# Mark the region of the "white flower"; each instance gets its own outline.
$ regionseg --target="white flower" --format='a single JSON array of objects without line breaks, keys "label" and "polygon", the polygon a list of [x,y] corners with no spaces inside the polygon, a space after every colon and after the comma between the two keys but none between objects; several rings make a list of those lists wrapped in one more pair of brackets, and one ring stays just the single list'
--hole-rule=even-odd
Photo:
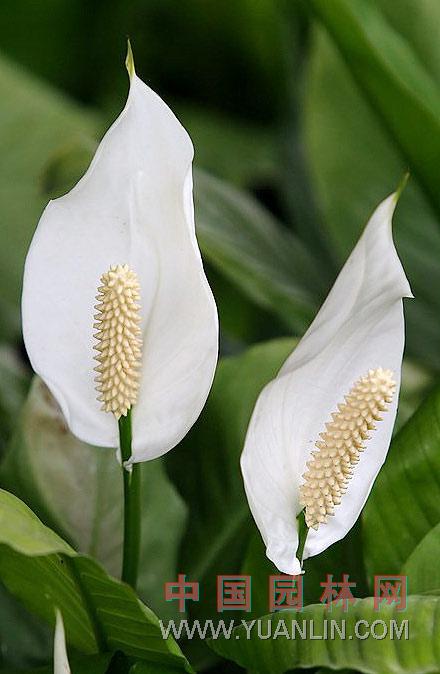
[{"label": "white flower", "polygon": [[[126,107],[104,137],[86,174],[68,194],[49,203],[40,220],[26,259],[22,304],[23,330],[26,347],[34,370],[41,376],[59,403],[72,432],[83,441],[99,446],[118,447],[118,418],[134,402],[132,417],[133,437],[133,462],[154,459],[174,447],[190,429],[203,407],[210,389],[217,360],[218,328],[216,306],[204,272],[195,234],[192,187],[193,148],[189,136],[165,103],[137,77],[129,59],[130,89]],[[133,300],[139,305],[138,314],[118,324],[114,316],[102,313],[115,299],[126,280],[111,280],[111,274],[130,276],[129,283],[138,283],[139,299],[133,289]],[[119,330],[122,335],[126,372],[121,373],[115,359]],[[96,348],[101,346],[102,360],[97,376]],[[100,280],[104,274],[110,284],[106,291]],[[135,342],[142,346],[131,359]]]},{"label": "white flower", "polygon": [[56,622],[54,642],[54,674],[70,674],[70,668],[66,649],[65,634],[63,621],[61,612],[56,608]]},{"label": "white flower", "polygon": [[344,536],[354,524],[368,496],[375,478],[386,457],[396,416],[404,340],[403,297],[412,297],[410,288],[392,240],[392,217],[398,197],[395,193],[379,205],[337,279],[326,300],[306,334],[282,367],[276,378],[263,389],[256,404],[249,427],[241,460],[246,492],[251,510],[265,542],[267,555],[283,573],[300,574],[301,566],[296,554],[298,545],[297,516],[306,504],[306,518],[311,526],[305,545],[304,558],[316,555]]}]

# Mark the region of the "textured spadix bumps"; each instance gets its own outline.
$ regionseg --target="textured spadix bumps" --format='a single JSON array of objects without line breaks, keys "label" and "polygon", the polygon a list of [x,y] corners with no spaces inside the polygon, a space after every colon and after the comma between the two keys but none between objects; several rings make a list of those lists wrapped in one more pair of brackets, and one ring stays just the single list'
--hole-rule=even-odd
[{"label": "textured spadix bumps", "polygon": [[[189,136],[163,101],[137,77],[130,62],[130,90],[125,108],[104,137],[86,174],[68,194],[49,203],[40,220],[27,256],[24,278],[22,310],[24,339],[33,368],[40,375],[59,403],[71,431],[83,441],[100,446],[119,447],[118,425],[115,415],[101,410],[102,405],[119,415],[132,402],[133,455],[129,463],[155,458],[175,446],[188,431],[203,408],[212,382],[217,359],[218,331],[216,306],[205,276],[195,234],[192,186],[193,147]],[[136,273],[141,297],[138,326],[141,334],[125,334],[135,353],[136,338],[143,340],[138,382],[133,371],[112,372],[118,367],[115,353],[111,355],[110,330],[98,308],[99,329],[110,331],[102,340],[103,370],[99,372],[102,402],[97,400],[93,324],[98,280],[111,266],[126,264]],[[136,382],[140,386],[135,397]]]},{"label": "textured spadix bumps", "polygon": [[[327,516],[334,504],[334,514],[309,531],[304,551],[304,558],[317,554],[344,536],[356,521],[388,450],[396,414],[404,340],[403,299],[412,295],[392,240],[391,221],[397,198],[392,195],[377,208],[308,331],[282,367],[276,378],[265,387],[258,398],[248,430],[241,461],[246,492],[251,510],[265,542],[268,556],[283,573],[300,573],[301,566],[296,556],[298,544],[297,516],[307,503],[310,523]],[[383,401],[359,400],[360,389],[375,385],[372,381],[359,383],[372,370],[380,379],[392,372],[395,386],[387,379]],[[342,439],[349,440],[348,446],[340,447],[346,462],[344,470],[337,464],[346,479],[330,499],[330,483],[319,484],[326,476],[336,478],[332,454]],[[350,429],[341,428],[345,422],[354,426],[359,423],[362,430],[357,438]],[[369,432],[370,438],[362,436],[374,421],[376,429]],[[310,484],[303,477],[309,470]],[[352,462],[359,460],[351,474]],[[323,458],[324,450],[330,455]]]},{"label": "textured spadix bumps", "polygon": [[102,275],[97,297],[98,303],[95,308],[98,312],[95,316],[96,322],[93,327],[98,331],[93,335],[98,342],[94,349],[99,353],[94,357],[100,364],[94,369],[100,374],[94,379],[97,383],[98,401],[102,402],[102,411],[113,413],[117,419],[126,415],[128,410],[136,403],[139,389],[139,381],[142,353],[142,345],[140,325],[140,287],[137,275],[125,264],[112,266],[109,271]]},{"label": "textured spadix bumps", "polygon": [[320,440],[315,443],[317,450],[312,452],[312,458],[307,463],[307,469],[303,476],[304,482],[300,488],[300,502],[305,508],[305,518],[307,526],[316,529],[322,524],[328,522],[328,517],[334,515],[335,507],[341,503],[341,498],[345,493],[355,465],[359,462],[360,456],[370,438],[370,433],[376,429],[376,423],[382,420],[382,414],[391,402],[396,388],[392,371],[378,368],[370,371],[355,384],[342,403],[338,405],[338,411],[332,414],[332,421],[326,423],[324,432],[320,433]]}]

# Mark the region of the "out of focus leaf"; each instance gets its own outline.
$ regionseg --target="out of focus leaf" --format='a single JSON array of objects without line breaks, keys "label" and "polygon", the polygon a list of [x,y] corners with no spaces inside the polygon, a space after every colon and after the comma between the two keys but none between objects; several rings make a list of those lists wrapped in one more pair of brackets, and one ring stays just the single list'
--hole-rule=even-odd
[{"label": "out of focus leaf", "polygon": [[227,181],[238,187],[247,189],[276,183],[278,170],[274,133],[268,128],[235,120],[201,109],[178,106],[179,117],[191,136],[195,149],[195,159],[197,166],[216,177]]},{"label": "out of focus leaf", "polygon": [[388,21],[403,37],[409,44],[425,68],[436,81],[440,82],[440,48],[436,31],[432,29],[440,19],[440,5],[434,0],[399,0],[399,11],[396,11],[396,5],[394,0],[374,0]]},{"label": "out of focus leaf", "polygon": [[423,401],[434,386],[435,380],[433,374],[423,367],[406,358],[403,362],[402,371],[401,388],[399,398],[398,413],[395,425],[394,432],[401,428],[418,408]]},{"label": "out of focus leaf", "polygon": [[28,373],[20,360],[18,355],[13,348],[6,344],[0,345],[0,448],[6,443],[15,426],[17,416],[25,397],[29,382],[28,379]]},{"label": "out of focus leaf", "polygon": [[[259,627],[261,634],[266,635],[271,629],[272,639],[258,638],[257,624],[251,631],[249,640],[243,625],[234,629],[229,640],[222,637],[216,640],[210,640],[209,645],[216,653],[233,660],[246,670],[262,674],[279,674],[301,667],[325,666],[333,670],[348,667],[367,674],[421,674],[438,671],[440,667],[440,655],[426,635],[433,635],[435,641],[440,630],[440,598],[414,595],[409,597],[405,613],[397,613],[394,605],[382,605],[379,613],[375,611],[373,596],[359,600],[345,612],[340,602],[332,608],[330,616],[327,607],[321,604],[305,606],[301,613],[287,610],[262,617]],[[337,624],[342,634],[345,628],[347,639],[338,638],[336,630],[334,638],[323,638],[326,621],[328,626],[329,618]],[[356,628],[363,637],[376,620],[383,621],[384,627],[377,626],[377,635],[387,632],[385,638],[356,638]],[[308,631],[308,638],[292,637],[291,624],[295,619],[301,628],[305,623]],[[393,620],[405,635],[405,621],[407,621],[409,638],[391,636],[391,624]],[[315,638],[310,638],[312,622]],[[274,639],[278,626],[280,631]]]},{"label": "out of focus leaf", "polygon": [[261,344],[251,348],[240,356],[225,358],[219,364],[210,397],[200,418],[176,452],[171,453],[167,458],[167,466],[174,482],[189,506],[188,526],[181,550],[180,569],[191,579],[200,581],[203,585],[202,601],[189,607],[193,614],[214,617],[216,613],[216,591],[215,586],[217,574],[237,573],[241,567],[251,529],[249,509],[243,488],[239,465],[239,460],[249,420],[258,395],[265,384],[272,379],[294,346],[293,340],[283,339]]},{"label": "out of focus leaf", "polygon": [[27,608],[53,625],[56,606],[62,611],[68,643],[84,653],[91,653],[121,650],[124,654],[149,661],[162,663],[191,672],[189,665],[172,637],[163,640],[157,616],[143,604],[129,586],[111,577],[92,559],[78,554],[65,542],[52,531],[43,525],[27,506],[14,496],[2,490],[0,494],[0,577],[8,589],[24,603]]},{"label": "out of focus leaf", "polygon": [[372,0],[334,0],[330,3],[326,0],[310,0],[309,5],[328,30],[353,75],[380,116],[394,141],[419,181],[429,199],[440,216],[440,184],[438,166],[440,158],[440,89],[423,66],[407,41],[385,19]]},{"label": "out of focus leaf", "polygon": [[[396,188],[406,168],[378,121],[356,88],[345,65],[325,34],[317,31],[306,91],[304,117],[306,146],[317,196],[321,203],[324,224],[342,263],[359,237],[362,227],[379,201]],[[399,251],[416,299],[405,303],[407,322],[407,352],[422,363],[440,370],[440,324],[436,316],[440,314],[440,296],[436,289],[440,283],[440,228],[413,177],[402,195],[395,217],[394,234]]]},{"label": "out of focus leaf", "polygon": [[203,252],[207,259],[232,281],[256,303],[278,315],[286,324],[298,334],[303,332],[313,317],[318,301],[324,294],[325,284],[322,279],[318,263],[298,239],[285,229],[254,200],[227,184],[197,170],[195,184],[195,194],[198,238]]},{"label": "out of focus leaf", "polygon": [[[22,499],[49,525],[70,541],[80,552],[91,555],[101,562],[109,573],[116,576],[120,575],[122,550],[122,482],[121,469],[112,450],[93,447],[81,442],[69,432],[57,403],[41,380],[36,377],[21,415],[15,436],[0,470],[1,484]],[[163,600],[163,583],[176,575],[176,558],[185,519],[185,507],[166,475],[162,460],[142,463],[142,541],[139,584],[139,593],[161,617],[173,617],[174,605]]]},{"label": "out of focus leaf", "polygon": [[402,574],[406,575],[408,579],[409,589],[411,593],[419,593],[440,594],[440,570],[439,566],[436,562],[440,557],[440,522],[432,528],[420,542],[408,558],[402,570]]},{"label": "out of focus leaf", "polygon": [[53,649],[53,635],[45,623],[27,611],[19,601],[7,591],[4,585],[0,583],[0,671],[7,667],[23,669],[27,667],[32,668],[45,664],[51,658]]},{"label": "out of focus leaf", "polygon": [[376,573],[398,574],[421,540],[440,522],[440,390],[438,386],[394,438],[386,461],[377,478],[363,513],[363,523],[365,559],[368,572],[371,577]]}]

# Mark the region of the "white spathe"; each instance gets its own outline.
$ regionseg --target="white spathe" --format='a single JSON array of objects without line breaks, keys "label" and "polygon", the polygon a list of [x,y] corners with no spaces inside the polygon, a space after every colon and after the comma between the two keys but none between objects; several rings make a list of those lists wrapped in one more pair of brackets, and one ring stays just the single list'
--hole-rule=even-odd
[{"label": "white spathe", "polygon": [[216,306],[204,272],[195,234],[192,181],[193,146],[187,133],[165,103],[137,77],[130,62],[130,90],[125,108],[104,137],[86,174],[68,194],[49,203],[41,217],[26,259],[23,287],[22,310],[24,340],[33,368],[43,379],[60,405],[71,431],[84,442],[105,447],[118,447],[118,424],[113,415],[102,411],[96,392],[93,328],[97,290],[101,276],[111,265],[127,263],[137,275],[141,286],[141,323],[143,346],[142,370],[139,397],[132,414],[133,440],[132,463],[152,459],[166,453],[185,436],[202,410],[211,386],[218,356],[218,323]]},{"label": "white spathe", "polygon": [[65,633],[62,615],[58,608],[56,611],[56,623],[54,641],[54,674],[71,674],[66,648]]},{"label": "white spathe", "polygon": [[367,443],[344,496],[327,523],[309,531],[304,552],[304,558],[316,555],[346,535],[357,520],[388,450],[397,409],[404,341],[403,297],[413,297],[392,239],[392,218],[398,195],[393,194],[379,205],[339,275],[327,298],[307,332],[282,367],[276,378],[265,387],[258,398],[250,423],[241,459],[243,477],[250,508],[266,545],[266,553],[280,571],[289,574],[301,573],[301,567],[296,555],[298,545],[297,516],[301,509],[299,490],[307,462],[326,423],[355,383],[371,369],[383,368],[392,370],[397,386],[393,401]]}]

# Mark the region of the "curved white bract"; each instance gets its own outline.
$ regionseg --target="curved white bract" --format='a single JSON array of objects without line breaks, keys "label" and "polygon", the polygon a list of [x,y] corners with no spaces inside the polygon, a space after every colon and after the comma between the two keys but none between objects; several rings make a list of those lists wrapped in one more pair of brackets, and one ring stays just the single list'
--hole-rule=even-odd
[{"label": "curved white bract", "polygon": [[392,195],[377,208],[308,331],[283,366],[275,379],[264,388],[259,397],[249,427],[241,460],[244,482],[250,506],[267,548],[267,555],[281,571],[291,574],[300,573],[300,565],[296,555],[298,545],[297,516],[303,506],[300,495],[306,470],[321,434],[344,398],[367,372],[381,368],[393,373],[396,392],[361,454],[344,493],[333,514],[315,530],[310,528],[304,552],[304,558],[318,554],[347,533],[356,521],[387,453],[396,415],[404,341],[403,297],[412,297],[410,288],[392,240],[392,217],[397,199],[397,195]]},{"label": "curved white bract", "polygon": [[128,265],[139,280],[141,301],[140,320],[142,355],[137,402],[133,409],[133,462],[156,458],[175,446],[189,430],[204,406],[212,381],[217,360],[218,330],[216,306],[204,272],[195,234],[192,189],[192,169],[193,149],[189,136],[168,107],[131,69],[130,91],[125,108],[103,139],[86,174],[68,194],[49,203],[40,220],[28,253],[25,267],[22,306],[24,340],[33,368],[43,379],[61,406],[71,431],[82,440],[94,445],[118,447],[118,426],[114,415],[103,412],[96,394],[93,327],[95,298],[101,276],[115,265]]}]

